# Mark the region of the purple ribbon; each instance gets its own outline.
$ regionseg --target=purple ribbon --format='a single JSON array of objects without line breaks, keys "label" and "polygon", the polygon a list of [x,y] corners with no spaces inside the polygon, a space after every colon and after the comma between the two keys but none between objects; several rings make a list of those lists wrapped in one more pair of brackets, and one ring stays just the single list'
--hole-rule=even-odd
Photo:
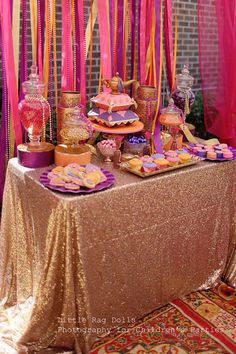
[{"label": "purple ribbon", "polygon": [[[159,78],[160,60],[160,39],[161,41],[160,34],[160,6],[160,0],[155,0],[156,19],[155,40],[155,50],[156,70],[156,82],[159,83],[160,77]],[[161,108],[161,96],[160,98],[160,102],[158,110],[158,116],[156,121],[156,125],[154,131],[154,144],[156,152],[160,153],[164,150],[162,150],[162,145],[160,133],[160,129],[159,116]]]},{"label": "purple ribbon", "polygon": [[118,0],[118,26],[117,45],[117,54],[116,52],[117,58],[117,71],[119,72],[119,76],[122,78],[123,78],[123,0]]},{"label": "purple ribbon", "polygon": [[[42,52],[42,61],[44,57],[44,45],[45,29],[45,0],[40,0],[40,12],[41,28],[41,36]],[[69,12],[69,9],[68,10]]]},{"label": "purple ribbon", "polygon": [[54,150],[47,151],[43,152],[32,152],[22,151],[18,150],[17,153],[18,160],[21,165],[25,167],[34,168],[46,167],[54,163]]}]

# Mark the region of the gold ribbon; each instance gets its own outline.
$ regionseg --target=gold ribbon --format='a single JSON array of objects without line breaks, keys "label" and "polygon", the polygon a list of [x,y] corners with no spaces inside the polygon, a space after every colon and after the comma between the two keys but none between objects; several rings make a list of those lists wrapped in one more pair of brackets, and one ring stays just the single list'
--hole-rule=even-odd
[{"label": "gold ribbon", "polygon": [[[97,0],[95,0],[93,1],[92,10],[92,18],[91,20],[91,15],[90,13],[88,23],[87,25],[85,34],[86,42],[86,57],[87,57],[90,44],[91,34],[92,31],[93,31],[97,16],[98,13]],[[91,25],[92,22],[92,26]],[[92,30],[91,29],[92,27]]]},{"label": "gold ribbon", "polygon": [[219,140],[215,138],[207,140],[201,139],[194,136],[192,134],[187,125],[181,123],[180,128],[184,134],[188,141],[189,142],[195,144],[201,143],[207,145],[214,145],[219,144]]},{"label": "gold ribbon", "polygon": [[30,13],[31,27],[31,31],[32,49],[33,59],[33,63],[36,64],[37,43],[37,15],[36,17],[37,11],[37,1],[33,0],[30,0]]}]

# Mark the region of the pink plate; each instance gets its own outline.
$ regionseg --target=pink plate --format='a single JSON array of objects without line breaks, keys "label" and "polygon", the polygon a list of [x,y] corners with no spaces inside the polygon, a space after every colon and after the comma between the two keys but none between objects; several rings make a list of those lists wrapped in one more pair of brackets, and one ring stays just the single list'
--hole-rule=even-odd
[{"label": "pink plate", "polygon": [[66,189],[65,187],[53,186],[49,184],[50,180],[47,176],[50,171],[52,170],[48,170],[44,172],[43,173],[40,177],[40,182],[46,187],[52,190],[65,193],[69,193],[80,194],[96,192],[101,190],[106,189],[113,185],[115,181],[115,177],[114,176],[111,172],[101,169],[101,170],[107,178],[107,180],[101,183],[97,184],[95,188],[90,189],[83,187],[82,187],[78,190],[74,190]]}]

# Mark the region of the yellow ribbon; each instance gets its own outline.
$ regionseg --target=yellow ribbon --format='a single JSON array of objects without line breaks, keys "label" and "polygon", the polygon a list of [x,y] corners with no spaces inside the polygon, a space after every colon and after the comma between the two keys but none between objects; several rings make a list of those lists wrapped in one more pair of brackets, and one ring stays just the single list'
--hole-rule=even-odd
[{"label": "yellow ribbon", "polygon": [[[89,15],[89,19],[87,25],[85,34],[86,42],[86,57],[87,57],[90,44],[91,34],[91,27],[92,27],[92,31],[93,31],[97,16],[98,13],[97,0],[94,0],[92,7],[92,21],[91,19],[91,14]],[[91,22],[92,22],[92,26],[91,26]]]},{"label": "yellow ribbon", "polygon": [[186,124],[182,124],[181,123],[180,128],[184,134],[188,141],[189,142],[195,144],[201,143],[203,144],[212,146],[213,145],[219,144],[219,140],[215,138],[207,140],[201,139],[194,136],[193,136],[191,132]]}]

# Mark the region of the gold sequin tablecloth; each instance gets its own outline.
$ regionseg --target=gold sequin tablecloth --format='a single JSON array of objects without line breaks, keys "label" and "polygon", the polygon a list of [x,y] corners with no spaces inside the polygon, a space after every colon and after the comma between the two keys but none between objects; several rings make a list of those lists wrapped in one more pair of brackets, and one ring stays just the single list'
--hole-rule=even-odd
[{"label": "gold sequin tablecloth", "polygon": [[7,297],[7,304],[14,304],[24,301],[32,295],[35,303],[26,330],[21,338],[20,343],[28,348],[29,353],[53,345],[87,353],[95,338],[114,326],[122,326],[126,322],[133,321],[174,298],[198,289],[212,287],[224,272],[224,276],[231,285],[236,285],[236,243],[235,206],[236,196],[235,173],[236,161],[220,163],[203,162],[194,166],[143,180],[134,175],[107,167],[116,175],[116,185],[110,189],[97,193],[77,196],[69,194],[56,193],[47,189],[40,184],[39,177],[44,169],[32,170],[19,166],[16,159],[11,159],[8,166],[4,196],[1,229],[0,247],[1,257],[1,298]]}]

